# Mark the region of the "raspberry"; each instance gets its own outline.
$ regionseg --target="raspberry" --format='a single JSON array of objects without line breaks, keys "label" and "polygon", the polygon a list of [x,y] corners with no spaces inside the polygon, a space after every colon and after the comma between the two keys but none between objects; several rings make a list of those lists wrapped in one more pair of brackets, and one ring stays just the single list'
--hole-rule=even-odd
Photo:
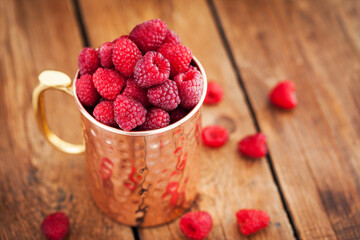
[{"label": "raspberry", "polygon": [[177,84],[179,90],[179,94],[181,101],[181,106],[186,109],[190,109],[196,105],[200,100],[203,89],[203,78],[200,72],[196,70],[191,70],[187,72],[179,74],[175,76],[174,80]]},{"label": "raspberry", "polygon": [[94,85],[97,90],[101,96],[109,100],[114,100],[119,93],[120,93],[123,88],[125,84],[125,78],[122,76],[116,71],[112,69],[108,69],[98,68],[95,73],[94,72],[93,79]]},{"label": "raspberry", "polygon": [[55,213],[48,215],[43,221],[41,227],[43,233],[46,237],[47,239],[52,240],[60,240],[64,238],[65,238],[69,231],[69,222],[68,218],[65,213],[59,212],[55,212]]},{"label": "raspberry", "polygon": [[180,38],[175,32],[170,29],[167,29],[167,31],[165,39],[164,38],[163,44],[166,43],[180,44]]},{"label": "raspberry", "polygon": [[125,38],[130,40],[129,36],[127,35],[123,35],[117,38],[118,39],[113,40],[114,45],[118,40],[123,39]]},{"label": "raspberry", "polygon": [[79,70],[81,75],[86,74],[93,74],[100,65],[99,53],[95,50],[91,48],[84,48],[79,55],[78,60]]},{"label": "raspberry", "polygon": [[170,118],[169,113],[159,108],[151,108],[147,113],[145,122],[139,128],[139,130],[151,130],[160,128],[168,126],[170,122]]},{"label": "raspberry", "polygon": [[270,218],[266,212],[260,210],[248,209],[240,209],[236,214],[236,216],[238,223],[239,228],[242,234],[247,235],[249,235],[258,231],[268,226],[270,219]]},{"label": "raspberry", "polygon": [[126,131],[130,131],[136,127],[141,125],[145,122],[146,118],[147,110],[137,101],[122,95],[118,95],[115,100],[114,103],[114,112],[115,120],[119,127]]},{"label": "raspberry", "polygon": [[189,212],[182,216],[179,223],[180,229],[184,234],[184,235],[190,239],[195,240],[201,240],[205,238],[209,233],[211,231],[212,227],[213,224],[211,215],[205,211],[197,211],[195,212]]},{"label": "raspberry", "polygon": [[142,23],[134,27],[134,29],[130,32],[129,36],[132,41],[134,41],[141,51],[144,53],[148,51],[153,51],[160,47],[166,36],[167,31],[167,27],[166,25],[162,20],[158,19],[154,19]]},{"label": "raspberry", "polygon": [[295,84],[291,81],[289,80],[278,83],[271,91],[269,97],[272,104],[278,107],[285,109],[291,109],[296,107],[297,103],[297,101],[295,89]]},{"label": "raspberry", "polygon": [[176,109],[169,112],[171,123],[174,123],[186,116],[188,114],[188,110],[185,109],[181,107],[180,107],[176,108]]},{"label": "raspberry", "polygon": [[149,51],[139,60],[135,66],[134,74],[134,78],[137,85],[141,87],[146,87],[146,88],[164,83],[169,77],[170,71],[170,65],[167,59],[166,59],[159,53],[153,51]]},{"label": "raspberry", "polygon": [[209,104],[210,105],[220,103],[223,97],[223,90],[220,84],[219,84],[215,82],[209,82],[207,87],[207,91],[206,96],[204,102],[205,104]]},{"label": "raspberry", "polygon": [[238,150],[244,155],[248,157],[257,158],[259,158],[265,156],[267,152],[266,141],[266,137],[265,135],[261,133],[257,133],[257,134],[247,136],[240,141],[238,143]]},{"label": "raspberry", "polygon": [[125,37],[120,37],[116,42],[114,45],[113,50],[112,61],[115,68],[118,71],[123,75],[127,77],[131,76],[133,74],[135,65],[141,57],[142,55],[136,44],[129,39]]},{"label": "raspberry", "polygon": [[112,42],[106,42],[100,46],[99,51],[100,55],[100,59],[102,67],[107,68],[112,68],[113,66],[112,60],[113,44]]},{"label": "raspberry", "polygon": [[127,79],[125,87],[123,90],[122,95],[123,95],[138,101],[146,108],[147,108],[151,105],[150,104],[147,97],[147,90],[146,88],[142,88],[135,84],[134,80],[131,76],[129,79]]},{"label": "raspberry", "polygon": [[167,111],[169,111],[175,109],[179,105],[180,101],[180,99],[177,86],[175,82],[171,80],[166,80],[163,84],[153,87],[149,89],[147,95],[150,103],[155,106],[163,109]]},{"label": "raspberry", "polygon": [[93,116],[94,114],[95,119],[104,124],[110,126],[116,127],[117,125],[114,119],[114,114],[113,103],[109,101],[102,101],[96,105],[93,111]]},{"label": "raspberry", "polygon": [[205,145],[209,147],[217,148],[223,146],[227,141],[229,137],[228,131],[224,128],[220,126],[216,125],[211,125],[213,126],[208,126],[203,129],[202,134],[202,138]]},{"label": "raspberry", "polygon": [[96,105],[100,97],[99,93],[96,90],[93,83],[93,79],[92,75],[88,74],[84,74],[78,79],[77,79],[75,84],[76,86],[76,93],[80,101],[84,106],[88,106],[90,107]]},{"label": "raspberry", "polygon": [[182,44],[165,43],[156,51],[160,53],[170,62],[170,76],[172,77],[180,73],[182,73],[188,70],[192,57],[192,53],[190,49],[185,46],[181,45]]}]

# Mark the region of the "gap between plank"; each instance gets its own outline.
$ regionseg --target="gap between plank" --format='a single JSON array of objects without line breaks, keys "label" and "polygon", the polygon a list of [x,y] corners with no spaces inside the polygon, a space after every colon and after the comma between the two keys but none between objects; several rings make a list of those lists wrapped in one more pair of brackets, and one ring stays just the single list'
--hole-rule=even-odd
[{"label": "gap between plank", "polygon": [[[252,120],[257,132],[261,132],[260,126],[257,120],[256,114],[251,102],[239,69],[237,65],[229,42],[226,36],[225,31],[222,24],[214,3],[213,0],[206,0],[208,4],[211,13],[214,19],[216,26],[221,38],[223,44],[225,48],[233,69],[235,71],[236,77],[240,86],[242,92],[244,96],[247,107],[248,106]],[[294,237],[298,240],[300,239],[298,231],[294,222],[293,217],[291,213],[287,203],[282,189],[275,171],[272,158],[269,151],[267,152],[266,158],[272,174],[273,180],[276,185],[279,192],[282,204],[285,211],[288,219],[293,230]]]}]

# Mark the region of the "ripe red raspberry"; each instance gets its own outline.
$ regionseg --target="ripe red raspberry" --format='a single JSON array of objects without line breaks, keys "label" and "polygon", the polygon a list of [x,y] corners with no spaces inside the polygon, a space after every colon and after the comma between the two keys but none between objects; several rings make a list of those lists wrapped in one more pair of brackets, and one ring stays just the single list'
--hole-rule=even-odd
[{"label": "ripe red raspberry", "polygon": [[239,228],[242,234],[246,235],[246,236],[256,232],[268,226],[270,219],[270,218],[266,212],[260,210],[248,209],[240,209],[236,214],[236,216],[238,223]]},{"label": "ripe red raspberry", "polygon": [[182,73],[188,70],[192,57],[192,53],[190,49],[185,46],[181,45],[182,44],[165,43],[156,51],[160,53],[170,62],[170,76],[172,77],[180,73]]},{"label": "ripe red raspberry", "polygon": [[166,43],[180,44],[181,43],[180,41],[180,37],[173,31],[171,29],[167,29],[166,37],[165,38],[163,42],[163,44]]},{"label": "ripe red raspberry", "polygon": [[179,106],[179,107],[174,110],[173,110],[169,112],[171,123],[174,123],[186,116],[188,114],[188,110],[185,109]]},{"label": "ripe red raspberry", "polygon": [[76,93],[81,103],[85,106],[92,107],[90,106],[95,106],[98,101],[100,97],[99,93],[96,90],[93,83],[93,79],[92,75],[88,74],[84,74],[78,79],[77,79],[75,84],[76,88]]},{"label": "ripe red raspberry", "polygon": [[204,104],[212,105],[221,102],[221,101],[223,97],[223,90],[220,84],[219,84],[215,82],[208,82],[206,96],[204,100]]},{"label": "ripe red raspberry", "polygon": [[151,130],[160,128],[168,126],[170,123],[170,117],[168,112],[159,108],[151,108],[147,113],[145,122],[139,128],[139,130],[143,131],[146,130]]},{"label": "ripe red raspberry", "polygon": [[181,101],[181,106],[186,109],[190,109],[192,108],[200,101],[203,89],[203,77],[199,71],[195,70],[190,70],[185,73],[177,74],[179,75],[175,76],[174,80],[177,84],[179,90],[179,94]]},{"label": "ripe red raspberry", "polygon": [[65,238],[69,231],[69,220],[65,213],[59,212],[55,212],[55,213],[48,215],[43,221],[41,227],[43,233],[46,237],[47,239],[52,240],[60,240]]},{"label": "ripe red raspberry", "polygon": [[170,110],[176,109],[180,102],[180,99],[177,86],[175,82],[171,80],[166,80],[163,84],[153,87],[151,87],[148,91],[147,95],[150,103],[155,106],[163,109],[167,111],[172,111]]},{"label": "ripe red raspberry", "polygon": [[113,50],[112,61],[115,68],[118,71],[123,75],[127,77],[131,76],[133,74],[135,65],[142,56],[142,55],[136,44],[129,39],[125,37],[121,38],[120,36],[120,39],[116,40],[116,42],[114,45]]},{"label": "ripe red raspberry", "polygon": [[114,100],[119,93],[120,93],[123,88],[125,84],[125,78],[121,75],[115,70],[111,69],[108,69],[98,68],[95,73],[94,72],[93,79],[94,85],[97,90],[101,96],[109,100]]},{"label": "ripe red raspberry", "polygon": [[107,68],[112,68],[113,66],[112,60],[113,44],[112,42],[106,42],[100,46],[99,51],[100,55],[100,59],[102,67]]},{"label": "ripe red raspberry", "polygon": [[145,88],[142,88],[137,85],[132,77],[131,76],[128,80],[127,78],[126,84],[122,92],[122,96],[123,95],[138,101],[146,108],[147,108],[151,105],[150,104],[147,97],[147,91],[149,91]]},{"label": "ripe red raspberry", "polygon": [[159,19],[154,19],[142,23],[134,27],[134,29],[130,32],[129,36],[132,41],[134,41],[141,51],[144,53],[148,51],[153,51],[160,47],[166,36],[167,28],[166,24],[161,20]]},{"label": "ripe red raspberry", "polygon": [[271,103],[278,107],[286,109],[291,109],[296,107],[297,103],[297,101],[295,89],[295,85],[292,81],[288,80],[279,83],[272,89],[269,96]]},{"label": "ripe red raspberry", "polygon": [[93,111],[93,116],[94,114],[95,119],[104,124],[109,126],[116,127],[117,125],[114,119],[114,114],[113,103],[109,101],[102,101],[96,105]]},{"label": "ripe red raspberry", "polygon": [[204,128],[202,132],[202,136],[203,142],[206,146],[216,148],[223,146],[227,141],[229,137],[228,131],[224,128],[220,126],[216,125],[211,125],[213,126],[208,126]]},{"label": "ripe red raspberry", "polygon": [[137,85],[141,87],[145,87],[147,88],[164,83],[169,77],[170,71],[170,65],[167,59],[166,59],[159,53],[153,51],[149,51],[139,60],[135,66],[134,75],[134,79]]},{"label": "ripe red raspberry", "polygon": [[141,125],[145,122],[146,118],[147,110],[137,101],[122,95],[118,95],[115,100],[114,103],[114,112],[115,120],[119,127],[126,131],[130,131],[136,127]]},{"label": "ripe red raspberry", "polygon": [[99,53],[95,50],[91,48],[84,48],[79,55],[78,62],[79,70],[81,75],[86,74],[93,74],[100,65]]},{"label": "ripe red raspberry", "polygon": [[239,152],[248,157],[257,158],[259,158],[265,156],[267,152],[266,140],[266,136],[265,135],[261,133],[257,133],[257,134],[247,136],[240,141],[238,143],[238,148]]},{"label": "ripe red raspberry", "polygon": [[184,235],[190,239],[195,240],[201,240],[205,238],[209,233],[211,231],[212,227],[213,224],[211,215],[207,212],[205,211],[198,211],[194,212],[189,212],[182,216],[179,223],[180,229],[184,234]]}]

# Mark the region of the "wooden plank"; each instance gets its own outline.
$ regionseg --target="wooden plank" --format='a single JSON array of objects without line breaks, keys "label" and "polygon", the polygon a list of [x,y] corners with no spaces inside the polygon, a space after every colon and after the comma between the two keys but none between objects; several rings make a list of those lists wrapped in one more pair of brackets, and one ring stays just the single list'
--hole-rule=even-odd
[{"label": "wooden plank", "polygon": [[[133,235],[130,228],[116,224],[101,214],[92,202],[86,185],[84,156],[73,156],[64,154],[57,151],[46,142],[37,129],[31,106],[32,91],[38,83],[37,76],[44,69],[58,69],[73,76],[77,68],[77,57],[82,48],[81,39],[74,15],[74,11],[71,1],[56,1],[36,0],[34,1],[0,1],[0,52],[1,56],[0,69],[0,97],[1,101],[0,116],[0,239],[43,239],[40,228],[42,220],[47,214],[58,210],[66,212],[70,218],[71,228],[69,239],[132,239]],[[75,107],[74,100],[62,94],[51,93],[46,96],[47,110],[52,126],[59,135],[70,141],[79,142],[81,138],[79,114]]]},{"label": "wooden plank", "polygon": [[[214,226],[208,239],[245,239],[238,231],[236,222],[235,213],[239,208],[257,208],[265,210],[271,215],[272,219],[270,226],[259,234],[254,235],[252,239],[293,239],[293,233],[282,205],[276,186],[273,181],[269,167],[265,159],[254,161],[247,161],[236,153],[236,143],[243,135],[255,132],[248,110],[236,81],[235,76],[220,40],[208,7],[205,1],[187,1],[171,1],[167,2],[149,1],[144,2],[130,1],[101,1],[81,1],[82,10],[92,46],[99,46],[102,42],[111,40],[123,34],[127,34],[135,25],[146,20],[158,17],[162,18],[166,23],[180,35],[184,44],[190,47],[203,64],[210,79],[214,79],[224,87],[226,97],[220,105],[212,107],[204,107],[204,125],[217,123],[225,125],[231,132],[230,140],[225,147],[216,150],[206,149],[201,159],[202,167],[201,178],[201,190],[199,198],[194,205],[193,210],[200,209],[208,211],[213,216]],[[178,227],[178,219],[172,223],[158,227],[140,229],[141,239],[180,239],[184,238]]]},{"label": "wooden plank", "polygon": [[[215,4],[229,41],[262,130],[268,137],[271,154],[280,183],[283,189],[301,239],[360,239],[360,233],[360,69],[360,42],[359,38],[360,24],[359,17],[360,1],[287,1],[283,0],[271,1],[224,1],[216,0]],[[269,90],[278,81],[287,78],[293,79],[296,84],[299,101],[299,106],[293,111],[281,111],[269,106],[267,98]]]}]

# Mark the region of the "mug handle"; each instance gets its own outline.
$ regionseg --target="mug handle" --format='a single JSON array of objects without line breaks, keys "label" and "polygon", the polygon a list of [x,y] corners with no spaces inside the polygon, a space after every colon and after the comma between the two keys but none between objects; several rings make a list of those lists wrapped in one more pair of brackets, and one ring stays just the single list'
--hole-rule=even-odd
[{"label": "mug handle", "polygon": [[39,78],[40,84],[34,89],[32,99],[33,109],[38,127],[45,138],[57,149],[66,153],[73,154],[82,154],[85,150],[85,144],[78,145],[69,143],[61,139],[52,132],[49,128],[46,118],[43,95],[44,92],[50,89],[60,90],[74,97],[71,87],[71,79],[64,73],[58,71],[50,70],[46,70],[41,72],[38,78]]}]

